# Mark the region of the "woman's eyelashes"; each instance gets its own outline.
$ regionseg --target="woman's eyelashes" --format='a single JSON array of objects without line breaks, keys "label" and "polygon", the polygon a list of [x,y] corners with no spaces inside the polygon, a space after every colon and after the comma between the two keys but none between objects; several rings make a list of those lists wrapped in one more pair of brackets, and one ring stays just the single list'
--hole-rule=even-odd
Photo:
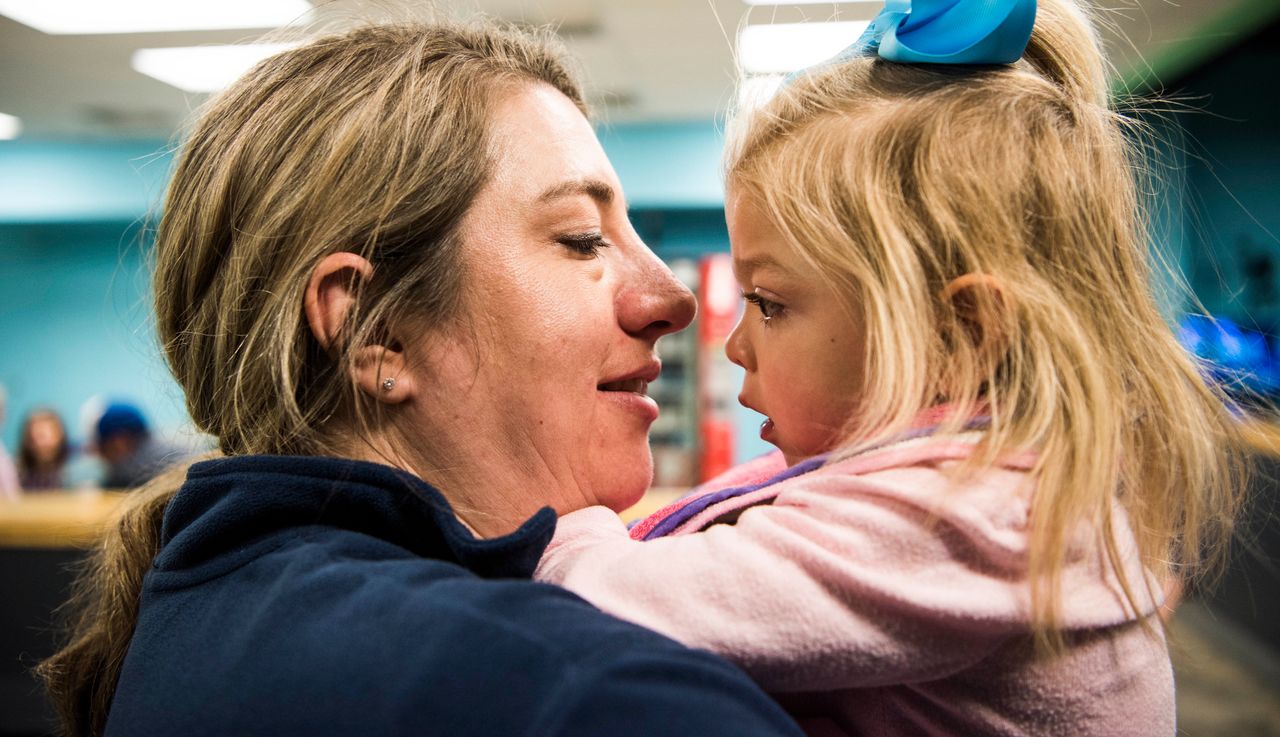
[{"label": "woman's eyelashes", "polygon": [[613,244],[606,240],[601,232],[588,232],[590,233],[568,234],[557,237],[556,241],[578,255],[587,256],[596,256],[601,249],[612,247]]},{"label": "woman's eyelashes", "polygon": [[762,322],[768,325],[772,319],[781,315],[785,308],[779,303],[764,297],[757,293],[753,292],[748,293],[744,292],[743,296],[746,301],[754,306],[760,311],[762,318]]}]

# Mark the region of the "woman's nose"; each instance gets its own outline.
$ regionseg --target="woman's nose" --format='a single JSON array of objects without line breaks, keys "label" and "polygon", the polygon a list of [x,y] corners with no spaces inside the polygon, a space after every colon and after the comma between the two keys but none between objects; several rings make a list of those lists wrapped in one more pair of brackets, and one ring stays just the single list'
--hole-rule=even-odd
[{"label": "woman's nose", "polygon": [[618,295],[618,315],[620,324],[628,334],[653,342],[664,335],[676,332],[688,326],[696,314],[696,301],[690,290],[646,247],[642,247],[633,270],[625,277]]}]

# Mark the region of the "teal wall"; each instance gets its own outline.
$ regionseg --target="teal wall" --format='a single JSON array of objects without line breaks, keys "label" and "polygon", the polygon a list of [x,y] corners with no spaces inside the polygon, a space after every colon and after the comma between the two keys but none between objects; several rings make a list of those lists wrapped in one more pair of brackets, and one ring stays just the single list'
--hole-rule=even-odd
[{"label": "teal wall", "polygon": [[60,412],[76,441],[84,439],[79,423],[80,407],[92,399],[128,398],[141,406],[161,432],[172,435],[188,425],[181,399],[160,358],[148,320],[148,285],[139,226],[161,197],[171,161],[161,141],[69,142],[19,140],[0,142],[0,346],[0,381],[8,391],[8,409],[3,435],[6,446],[15,449],[21,416],[35,406],[52,406]]},{"label": "teal wall", "polygon": [[162,194],[171,161],[164,142],[155,140],[115,142],[59,142],[14,140],[0,142],[0,223],[132,222],[151,210]]},{"label": "teal wall", "polygon": [[632,208],[674,210],[718,208],[723,207],[723,191],[720,162],[724,139],[717,125],[710,121],[693,122],[614,125],[602,125],[598,131],[601,142],[620,177]]},{"label": "teal wall", "polygon": [[0,378],[10,397],[4,437],[8,448],[15,449],[20,418],[31,406],[55,406],[77,437],[79,409],[90,397],[131,398],[143,407],[159,429],[170,433],[186,424],[178,392],[159,358],[150,327],[145,270],[138,246],[137,229],[119,222],[87,223],[0,224],[0,347]]},{"label": "teal wall", "polygon": [[[18,141],[0,141],[0,223],[131,222],[154,210],[162,195],[172,161],[168,143],[160,140],[96,142]],[[708,122],[602,125],[598,135],[621,178],[631,207],[641,210],[695,210],[718,209],[724,204],[719,162],[724,139],[714,123]]]}]

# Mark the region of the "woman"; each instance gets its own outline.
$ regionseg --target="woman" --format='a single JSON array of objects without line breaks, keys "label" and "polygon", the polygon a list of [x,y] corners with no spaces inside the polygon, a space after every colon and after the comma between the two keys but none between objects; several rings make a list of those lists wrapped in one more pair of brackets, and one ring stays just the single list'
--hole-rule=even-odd
[{"label": "woman", "polygon": [[742,675],[716,659],[604,616],[571,594],[527,581],[554,528],[555,514],[597,503],[620,509],[641,495],[651,472],[646,433],[657,412],[643,386],[657,375],[654,342],[692,320],[693,301],[630,228],[618,181],[586,121],[581,93],[555,51],[526,35],[487,28],[388,26],[323,39],[265,61],[210,105],[190,136],[171,183],[156,240],[156,319],[162,343],[197,426],[217,437],[225,457],[195,464],[175,496],[165,478],[142,490],[88,574],[76,639],[42,668],[71,734],[799,734]]},{"label": "woman", "polygon": [[51,409],[41,408],[28,413],[22,425],[18,459],[18,469],[23,491],[41,491],[65,488],[64,469],[70,454],[70,448],[65,427],[57,412]]}]

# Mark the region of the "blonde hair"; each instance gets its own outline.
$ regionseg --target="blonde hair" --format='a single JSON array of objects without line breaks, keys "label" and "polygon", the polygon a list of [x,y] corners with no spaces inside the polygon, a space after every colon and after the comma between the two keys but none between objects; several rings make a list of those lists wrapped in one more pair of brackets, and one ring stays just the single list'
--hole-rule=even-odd
[{"label": "blonde hair", "polygon": [[[958,408],[943,430],[955,430],[975,406],[989,407],[991,423],[973,467],[1025,448],[1039,451],[1030,527],[1032,626],[1043,652],[1061,648],[1059,580],[1068,546],[1081,524],[1095,525],[1134,613],[1150,592],[1150,582],[1125,580],[1120,541],[1111,526],[1113,504],[1120,503],[1131,521],[1142,560],[1158,579],[1185,578],[1224,552],[1242,493],[1243,467],[1229,404],[1177,342],[1153,295],[1153,271],[1139,186],[1144,165],[1129,120],[1109,105],[1104,62],[1091,21],[1071,0],[1041,0],[1031,42],[1019,63],[997,67],[903,65],[868,57],[812,70],[787,84],[771,101],[734,121],[727,164],[727,187],[761,209],[795,251],[817,269],[866,326],[865,386],[845,451],[898,432],[918,413],[944,399]],[[983,275],[961,300],[942,296],[948,284],[966,274]]]},{"label": "blonde hair", "polygon": [[[483,24],[462,26],[404,23],[371,26],[320,39],[267,59],[207,105],[187,138],[171,181],[155,241],[155,314],[160,340],[196,426],[216,437],[224,454],[342,455],[355,439],[368,438],[382,420],[353,384],[352,372],[360,347],[386,339],[388,327],[408,321],[431,328],[466,318],[466,278],[459,255],[458,226],[476,195],[490,178],[489,119],[499,93],[522,84],[548,84],[586,111],[583,95],[560,47],[549,35]],[[77,586],[71,642],[39,668],[69,735],[101,734],[136,619],[141,582],[159,548],[160,524],[165,508],[185,476],[183,467],[133,494],[120,520],[98,547]],[[303,298],[311,273],[324,257],[338,251],[352,251],[374,264],[373,276],[361,285],[336,347],[321,348],[304,319]]]}]

